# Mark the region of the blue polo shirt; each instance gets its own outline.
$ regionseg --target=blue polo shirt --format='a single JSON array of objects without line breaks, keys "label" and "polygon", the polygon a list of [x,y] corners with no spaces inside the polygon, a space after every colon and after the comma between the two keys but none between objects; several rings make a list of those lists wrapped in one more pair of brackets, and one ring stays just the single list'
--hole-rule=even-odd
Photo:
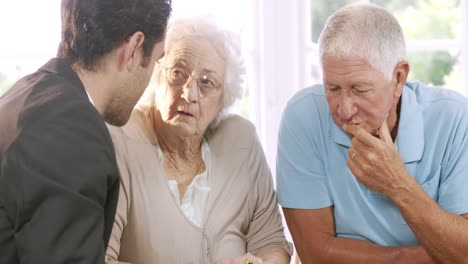
[{"label": "blue polo shirt", "polygon": [[[398,246],[419,244],[418,240],[401,215],[396,205],[385,195],[371,191],[356,180],[346,164],[348,149],[351,145],[351,138],[333,122],[325,97],[323,86],[319,85],[299,91],[288,103],[283,114],[279,131],[277,165],[277,192],[279,203],[285,208],[315,209],[333,206],[337,236],[369,241],[382,246]],[[427,194],[444,209],[455,214],[468,213],[468,100],[456,92],[445,89],[429,87],[417,82],[406,84],[403,90],[397,142],[398,150],[407,170],[420,184]]]}]

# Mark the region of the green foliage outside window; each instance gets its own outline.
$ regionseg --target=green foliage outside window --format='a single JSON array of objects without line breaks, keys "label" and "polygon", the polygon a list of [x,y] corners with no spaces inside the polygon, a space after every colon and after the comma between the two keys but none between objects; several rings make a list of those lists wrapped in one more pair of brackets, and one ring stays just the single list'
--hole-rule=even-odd
[{"label": "green foliage outside window", "polygon": [[[413,1],[401,0],[374,0],[369,1],[384,7],[395,15],[402,27],[407,40],[450,39],[456,39],[460,37],[459,29],[460,21],[459,0],[417,0]],[[410,71],[409,81],[418,80],[427,83],[440,86],[445,86],[457,90],[461,90],[461,86],[462,80],[458,63],[459,50],[454,51],[435,51],[413,52],[409,53]],[[356,1],[348,0],[311,0],[311,11],[312,23],[311,32],[313,42],[317,42],[319,36],[328,16],[341,6]]]}]

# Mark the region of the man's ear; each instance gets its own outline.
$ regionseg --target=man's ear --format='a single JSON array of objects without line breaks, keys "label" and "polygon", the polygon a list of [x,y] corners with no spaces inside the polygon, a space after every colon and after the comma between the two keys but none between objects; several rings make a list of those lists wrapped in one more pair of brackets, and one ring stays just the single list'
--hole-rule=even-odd
[{"label": "man's ear", "polygon": [[137,31],[127,39],[127,41],[123,43],[123,52],[122,65],[123,69],[128,71],[132,71],[135,66],[139,66],[144,56],[143,49],[143,44],[145,37],[143,33],[139,31]]},{"label": "man's ear", "polygon": [[402,93],[410,70],[409,63],[406,61],[402,61],[395,66],[394,71],[393,77],[393,81],[395,84],[395,89],[394,94],[396,97],[400,97]]}]

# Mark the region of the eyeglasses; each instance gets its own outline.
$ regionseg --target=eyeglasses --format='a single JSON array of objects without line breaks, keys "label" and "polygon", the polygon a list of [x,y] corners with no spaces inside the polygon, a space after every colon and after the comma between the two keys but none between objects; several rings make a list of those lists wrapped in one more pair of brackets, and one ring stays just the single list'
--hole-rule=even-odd
[{"label": "eyeglasses", "polygon": [[166,78],[170,85],[178,86],[182,86],[187,84],[192,79],[196,80],[197,84],[201,89],[208,90],[212,90],[220,88],[223,84],[218,80],[213,75],[209,73],[198,75],[193,75],[183,68],[179,67],[165,67],[161,66],[165,69]]}]

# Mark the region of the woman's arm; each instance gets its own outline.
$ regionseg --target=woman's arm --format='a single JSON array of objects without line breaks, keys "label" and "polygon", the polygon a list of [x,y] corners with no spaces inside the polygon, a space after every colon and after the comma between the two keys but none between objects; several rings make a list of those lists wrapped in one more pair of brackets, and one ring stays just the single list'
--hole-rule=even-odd
[{"label": "woman's arm", "polygon": [[110,260],[105,263],[110,264],[130,264],[132,263],[125,262],[121,262],[114,260]]},{"label": "woman's arm", "polygon": [[126,194],[124,190],[123,184],[122,183],[120,188],[118,204],[112,231],[106,252],[106,257],[107,263],[113,263],[111,261],[117,261],[120,251],[120,240],[123,232],[127,223],[127,201]]},{"label": "woman's arm", "polygon": [[289,263],[290,259],[290,255],[288,253],[284,248],[284,247],[274,245],[267,247],[259,252],[257,256],[258,257],[262,260],[264,264],[272,264]]},{"label": "woman's arm", "polygon": [[255,137],[255,142],[252,146],[252,151],[250,157],[251,167],[256,174],[255,179],[252,185],[249,205],[252,209],[253,213],[252,221],[250,223],[248,232],[246,236],[247,240],[247,246],[248,252],[262,259],[264,263],[289,263],[292,252],[292,245],[286,239],[284,235],[284,229],[279,209],[277,202],[276,195],[270,170],[267,163],[263,150],[257,137]]},{"label": "woman's arm", "polygon": [[106,252],[106,263],[119,263],[118,258],[120,251],[120,241],[124,230],[127,224],[127,214],[130,202],[130,171],[128,166],[126,146],[127,142],[125,139],[122,129],[117,127],[108,126],[114,145],[115,153],[120,174],[120,186],[118,203],[112,231]]}]

